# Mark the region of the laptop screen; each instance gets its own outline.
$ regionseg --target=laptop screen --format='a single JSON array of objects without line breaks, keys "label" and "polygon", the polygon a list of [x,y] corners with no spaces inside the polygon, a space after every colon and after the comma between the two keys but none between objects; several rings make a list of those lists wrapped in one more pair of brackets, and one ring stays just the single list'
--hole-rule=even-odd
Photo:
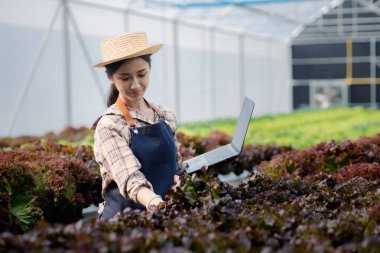
[{"label": "laptop screen", "polygon": [[207,152],[203,154],[189,159],[185,161],[187,173],[191,173],[196,171],[202,168],[202,166],[209,166],[221,162],[225,161],[231,158],[239,155],[242,149],[244,142],[245,137],[254,107],[254,102],[247,98],[245,98],[238,121],[236,125],[235,133],[233,137],[232,143],[223,146]]},{"label": "laptop screen", "polygon": [[245,97],[238,121],[232,141],[232,145],[240,152],[242,148],[244,143],[245,137],[251,117],[254,107],[255,103],[250,99],[246,97]]}]

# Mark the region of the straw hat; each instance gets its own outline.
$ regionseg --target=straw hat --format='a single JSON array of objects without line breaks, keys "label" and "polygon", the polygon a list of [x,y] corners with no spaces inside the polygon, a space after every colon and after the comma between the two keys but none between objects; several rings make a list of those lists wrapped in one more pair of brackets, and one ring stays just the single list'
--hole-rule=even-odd
[{"label": "straw hat", "polygon": [[148,45],[147,37],[146,33],[142,32],[131,32],[107,38],[102,41],[100,46],[101,48],[102,60],[103,61],[92,66],[95,67],[103,67],[106,65],[122,60],[144,55],[153,54],[160,50],[163,44]]}]

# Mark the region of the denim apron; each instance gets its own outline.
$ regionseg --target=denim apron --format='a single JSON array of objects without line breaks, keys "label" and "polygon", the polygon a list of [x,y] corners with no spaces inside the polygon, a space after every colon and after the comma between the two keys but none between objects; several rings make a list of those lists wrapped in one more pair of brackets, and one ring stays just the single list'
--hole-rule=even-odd
[{"label": "denim apron", "polygon": [[[154,192],[164,198],[167,192],[173,186],[173,180],[176,170],[176,146],[173,132],[170,127],[166,122],[163,114],[153,105],[148,103],[153,110],[160,116],[159,122],[154,124],[140,127],[136,127],[135,123],[131,117],[128,110],[124,104],[118,99],[116,103],[118,108],[123,114],[130,128],[131,139],[130,140],[130,147],[133,153],[141,164],[141,171],[149,182],[152,184]],[[118,187],[114,181],[107,187],[105,194],[105,203],[103,212],[100,218],[102,220],[107,220],[113,217],[116,213],[121,212],[126,208],[146,210],[144,206],[136,203],[130,199],[124,198],[120,193]]]}]

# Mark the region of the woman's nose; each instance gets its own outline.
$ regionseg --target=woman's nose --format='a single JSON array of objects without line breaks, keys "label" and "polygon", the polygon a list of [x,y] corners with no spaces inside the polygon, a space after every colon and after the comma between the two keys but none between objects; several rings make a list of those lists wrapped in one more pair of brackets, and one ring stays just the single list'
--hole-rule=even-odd
[{"label": "woman's nose", "polygon": [[139,84],[137,79],[135,78],[133,78],[131,86],[131,89],[135,89],[138,88]]}]

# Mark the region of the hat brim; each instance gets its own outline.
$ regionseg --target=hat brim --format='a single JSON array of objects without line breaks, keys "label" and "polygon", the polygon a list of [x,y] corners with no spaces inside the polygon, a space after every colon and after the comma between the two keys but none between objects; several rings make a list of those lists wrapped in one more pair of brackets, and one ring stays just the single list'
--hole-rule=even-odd
[{"label": "hat brim", "polygon": [[144,49],[128,55],[123,57],[118,58],[107,61],[104,61],[91,66],[93,67],[103,67],[107,65],[115,62],[132,58],[144,55],[154,54],[162,48],[163,44],[157,44],[148,47]]}]

